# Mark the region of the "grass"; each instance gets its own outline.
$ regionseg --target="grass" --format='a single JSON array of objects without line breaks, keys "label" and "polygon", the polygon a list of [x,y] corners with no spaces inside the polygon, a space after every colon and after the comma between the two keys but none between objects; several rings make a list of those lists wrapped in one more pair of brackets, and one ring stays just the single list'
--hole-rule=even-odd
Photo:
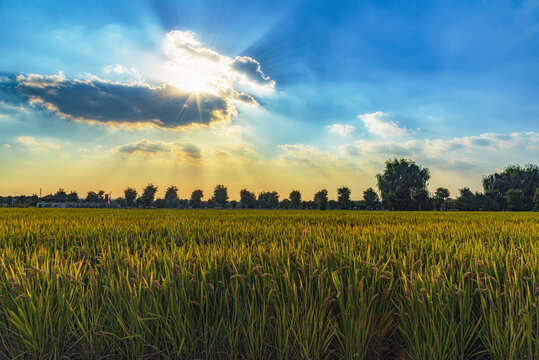
[{"label": "grass", "polygon": [[189,210],[185,211],[54,209],[0,209],[0,359],[395,359],[539,359],[539,213],[471,213],[268,211]]}]

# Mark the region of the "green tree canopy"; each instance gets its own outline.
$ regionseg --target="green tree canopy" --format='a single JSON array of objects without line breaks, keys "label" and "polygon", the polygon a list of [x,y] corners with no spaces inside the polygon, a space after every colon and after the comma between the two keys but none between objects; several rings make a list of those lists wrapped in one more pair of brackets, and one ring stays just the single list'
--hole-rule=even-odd
[{"label": "green tree canopy", "polygon": [[128,206],[133,206],[138,195],[136,190],[132,188],[129,187],[124,190],[124,195],[126,202]]},{"label": "green tree canopy", "polygon": [[189,202],[191,207],[194,208],[200,208],[202,205],[203,191],[199,189],[192,191],[192,193]]},{"label": "green tree canopy", "polygon": [[419,208],[416,202],[412,200],[412,195],[419,190],[426,190],[427,182],[430,178],[430,174],[428,168],[422,168],[414,163],[412,160],[404,159],[395,159],[393,160],[388,160],[384,171],[376,176],[384,207],[391,210],[414,210]]},{"label": "green tree canopy", "polygon": [[147,207],[151,206],[152,202],[154,201],[155,195],[158,189],[157,187],[150,183],[143,189],[142,197],[141,195],[141,203]]},{"label": "green tree canopy", "polygon": [[339,208],[342,209],[349,209],[350,207],[350,201],[351,191],[348,187],[344,186],[337,190]]},{"label": "green tree canopy", "polygon": [[533,206],[533,198],[535,191],[539,186],[539,166],[530,164],[524,167],[517,165],[511,165],[505,168],[503,172],[489,175],[483,178],[483,188],[485,193],[489,190],[497,190],[503,197],[505,201],[502,203],[504,209],[508,207],[507,198],[507,192],[511,189],[518,189],[522,191],[522,210],[532,210]]},{"label": "green tree canopy", "polygon": [[246,189],[242,189],[240,192],[240,201],[243,208],[255,208],[256,206],[256,195],[252,192],[251,192]]},{"label": "green tree canopy", "polygon": [[164,206],[168,208],[177,208],[179,205],[179,198],[177,193],[179,189],[175,186],[169,186],[166,191],[164,201]]},{"label": "green tree canopy", "polygon": [[213,198],[211,199],[218,205],[216,206],[224,207],[228,199],[228,197],[227,188],[223,185],[217,185],[214,190]]},{"label": "green tree canopy", "polygon": [[378,195],[372,187],[369,188],[363,192],[363,199],[367,210],[375,210],[379,208],[379,197]]},{"label": "green tree canopy", "polygon": [[322,210],[326,210],[328,205],[328,190],[324,189],[319,191],[314,195],[314,202],[317,209]]},{"label": "green tree canopy", "polygon": [[302,207],[302,199],[301,192],[298,190],[293,190],[289,195],[289,200],[290,198],[291,205],[293,208],[298,209]]}]

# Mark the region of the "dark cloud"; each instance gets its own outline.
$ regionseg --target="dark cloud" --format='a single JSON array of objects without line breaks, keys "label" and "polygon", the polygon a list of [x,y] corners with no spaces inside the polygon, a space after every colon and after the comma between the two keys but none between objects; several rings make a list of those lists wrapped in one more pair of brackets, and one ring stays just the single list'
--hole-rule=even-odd
[{"label": "dark cloud", "polygon": [[134,143],[124,145],[119,147],[118,151],[125,154],[142,153],[142,154],[151,155],[164,152],[170,152],[170,147],[167,145],[159,141],[155,142],[150,142],[147,140],[141,140],[141,141]]},{"label": "dark cloud", "polygon": [[249,57],[241,57],[237,56],[232,63],[232,68],[236,71],[245,75],[249,79],[261,85],[267,85],[274,86],[275,82],[265,75],[261,70],[259,62]]},{"label": "dark cloud", "polygon": [[201,149],[197,145],[190,143],[177,143],[175,144],[179,149],[179,153],[183,156],[189,160],[193,162],[199,162],[201,159]]},{"label": "dark cloud", "polygon": [[[195,124],[207,125],[215,121],[223,120],[228,121],[235,112],[235,108],[223,97],[206,93],[193,94],[182,91],[170,85],[152,87],[146,84],[138,83],[125,84],[112,82],[96,78],[89,80],[67,80],[60,76],[22,75],[17,78],[16,91],[28,99],[31,103],[40,102],[48,109],[52,110],[58,114],[79,121],[87,121],[100,123],[124,125],[151,124],[165,128],[179,128]],[[6,86],[13,85],[10,81]]]}]

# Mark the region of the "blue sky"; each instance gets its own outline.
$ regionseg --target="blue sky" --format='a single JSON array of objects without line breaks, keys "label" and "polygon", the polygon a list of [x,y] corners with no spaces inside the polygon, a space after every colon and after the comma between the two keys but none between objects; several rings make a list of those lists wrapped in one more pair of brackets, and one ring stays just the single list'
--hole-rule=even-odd
[{"label": "blue sky", "polygon": [[538,1],[338,1],[134,1],[1,1],[0,6],[0,134],[0,193],[54,192],[58,187],[84,192],[99,188],[113,189],[118,195],[126,185],[140,187],[151,181],[163,190],[170,184],[178,185],[183,196],[201,186],[208,194],[216,183],[226,183],[233,194],[245,186],[255,191],[278,190],[284,198],[294,187],[304,190],[306,198],[323,186],[333,194],[339,185],[350,186],[356,199],[366,187],[375,185],[374,175],[382,170],[385,159],[407,156],[431,170],[430,190],[443,185],[455,193],[463,185],[479,191],[482,176],[512,164],[538,163],[539,155],[539,7]]}]

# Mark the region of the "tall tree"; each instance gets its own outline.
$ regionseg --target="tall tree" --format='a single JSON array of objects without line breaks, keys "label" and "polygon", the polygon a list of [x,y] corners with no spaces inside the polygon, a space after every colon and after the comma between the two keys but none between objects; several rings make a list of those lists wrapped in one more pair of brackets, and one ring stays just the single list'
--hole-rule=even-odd
[{"label": "tall tree", "polygon": [[100,198],[98,194],[96,192],[92,191],[88,191],[86,198],[86,202],[93,203],[98,203],[100,202]]},{"label": "tall tree", "polygon": [[142,197],[141,195],[141,203],[147,207],[150,207],[153,201],[154,201],[155,195],[158,189],[157,187],[150,183],[143,189]]},{"label": "tall tree", "polygon": [[509,189],[506,193],[507,204],[508,210],[513,211],[520,211],[524,210],[524,201],[523,191],[519,189]]},{"label": "tall tree", "polygon": [[535,189],[533,201],[534,203],[534,209],[535,211],[539,211],[539,187]]},{"label": "tall tree", "polygon": [[289,195],[290,203],[291,201],[291,206],[296,209],[300,209],[302,207],[301,192],[297,190],[293,190]]},{"label": "tall tree", "polygon": [[242,189],[240,192],[240,198],[241,206],[244,208],[248,208],[248,209],[256,207],[256,195],[252,192],[251,192],[246,189]]},{"label": "tall tree", "polygon": [[132,188],[129,187],[124,190],[124,196],[128,207],[129,206],[133,206],[138,195],[136,190]]},{"label": "tall tree", "polygon": [[445,203],[447,198],[449,198],[450,194],[449,190],[446,188],[440,187],[435,190],[434,200],[435,199],[436,206],[437,210],[446,210],[446,205]]},{"label": "tall tree", "polygon": [[223,185],[217,185],[214,190],[213,198],[212,198],[218,206],[223,207],[224,207],[228,199],[228,197],[227,188]]},{"label": "tall tree", "polygon": [[524,167],[517,165],[511,165],[505,168],[503,172],[489,175],[483,178],[483,187],[485,194],[487,190],[498,190],[505,200],[503,204],[503,209],[507,209],[507,192],[511,189],[518,189],[522,191],[522,210],[531,210],[533,207],[533,198],[535,190],[539,187],[539,166],[530,164]]},{"label": "tall tree", "polygon": [[260,207],[266,209],[278,208],[279,206],[279,194],[275,191],[271,192],[261,192],[258,197],[258,202]]},{"label": "tall tree", "polygon": [[178,188],[172,185],[167,188],[165,195],[164,202],[164,206],[168,208],[177,208],[179,205]]},{"label": "tall tree", "polygon": [[71,191],[71,192],[67,194],[66,200],[69,202],[77,202],[78,200],[78,195],[76,191]]},{"label": "tall tree", "polygon": [[65,189],[60,188],[56,193],[54,196],[54,201],[57,202],[66,202],[67,198],[67,193],[63,190]]},{"label": "tall tree", "polygon": [[379,203],[380,203],[378,194],[375,191],[371,186],[370,188],[369,188],[363,192],[363,199],[367,210],[375,210],[379,208]]},{"label": "tall tree", "polygon": [[326,210],[328,205],[328,190],[324,189],[319,191],[314,195],[314,202],[317,209],[322,210]]},{"label": "tall tree", "polygon": [[342,209],[349,209],[350,207],[350,199],[351,191],[348,187],[344,186],[337,190],[339,208]]},{"label": "tall tree", "polygon": [[203,191],[199,189],[192,191],[192,193],[189,202],[191,207],[194,208],[200,208],[202,205]]},{"label": "tall tree", "polygon": [[412,200],[412,195],[421,189],[426,190],[427,182],[430,178],[430,174],[428,168],[422,168],[414,163],[412,160],[404,159],[395,159],[386,161],[386,166],[384,172],[377,175],[378,188],[381,194],[384,207],[391,210],[413,210],[418,208],[417,203]]},{"label": "tall tree", "polygon": [[474,211],[479,210],[479,208],[476,196],[469,188],[466,187],[459,189],[460,195],[456,200],[456,209],[463,211]]}]

